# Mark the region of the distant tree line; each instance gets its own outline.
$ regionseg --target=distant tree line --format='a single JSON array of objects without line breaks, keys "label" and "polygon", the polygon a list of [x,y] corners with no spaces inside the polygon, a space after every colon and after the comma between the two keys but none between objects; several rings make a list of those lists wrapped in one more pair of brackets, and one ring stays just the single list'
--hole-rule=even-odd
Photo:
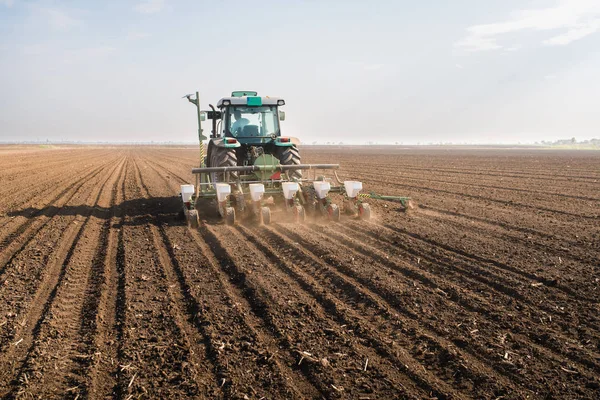
[{"label": "distant tree line", "polygon": [[544,141],[534,143],[539,144],[547,146],[572,146],[574,145],[586,147],[600,147],[600,139],[594,138],[586,140],[578,141],[574,136],[570,139],[561,139],[554,141]]}]

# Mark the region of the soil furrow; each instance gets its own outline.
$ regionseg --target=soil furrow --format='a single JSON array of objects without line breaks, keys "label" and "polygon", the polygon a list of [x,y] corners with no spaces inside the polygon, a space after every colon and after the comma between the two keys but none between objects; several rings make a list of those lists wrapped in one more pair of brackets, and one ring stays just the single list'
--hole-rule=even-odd
[{"label": "soil furrow", "polygon": [[[311,272],[307,265],[321,262],[312,257],[293,251],[293,243],[287,241],[270,230],[260,231],[251,231],[246,228],[237,227],[244,236],[245,240],[251,243],[269,260],[274,269],[282,271],[291,282],[291,286],[298,286],[321,305],[324,314],[333,318],[337,323],[337,330],[347,332],[357,340],[372,349],[382,358],[389,359],[395,369],[404,374],[429,395],[437,393],[438,397],[445,397],[449,394],[459,397],[473,396],[476,391],[480,397],[489,390],[495,396],[508,392],[505,388],[511,386],[507,381],[500,378],[493,382],[466,364],[473,364],[473,357],[461,358],[451,343],[442,341],[443,345],[424,337],[416,341],[414,335],[407,337],[399,333],[405,329],[404,323],[380,303],[373,303],[366,307],[359,306],[365,301],[356,293],[349,290],[337,290],[341,281],[334,279],[334,289],[328,288],[331,283],[322,272]],[[439,363],[431,362],[434,353],[423,352],[423,347],[427,347],[440,357]],[[440,382],[445,380],[460,390],[462,394],[455,394],[453,390]],[[476,368],[486,369],[483,365],[475,363]],[[431,386],[433,384],[442,387],[442,391]],[[395,378],[401,382],[407,378]],[[266,237],[264,233],[275,236]],[[417,325],[413,324],[412,329]]]},{"label": "soil furrow", "polygon": [[[2,275],[2,285],[0,285],[0,297],[5,303],[5,307],[7,322],[0,325],[0,344],[3,348],[24,325],[30,325],[34,322],[23,316],[32,305],[34,310],[40,310],[39,302],[45,297],[52,286],[41,284],[44,280],[55,279],[61,262],[85,219],[81,216],[89,210],[87,206],[71,206],[70,203],[80,203],[87,204],[91,198],[91,191],[96,179],[101,179],[100,175],[85,183],[75,191],[64,206],[71,207],[80,211],[82,215],[76,215],[56,216],[48,221],[44,229],[36,232],[28,242],[12,259],[10,263],[4,269]],[[20,320],[19,324],[14,320],[18,317]],[[109,168],[110,160],[105,167]],[[37,287],[42,288],[39,293]]]},{"label": "soil furrow", "polygon": [[[359,351],[348,349],[344,344],[343,340],[325,339],[318,340],[313,329],[307,328],[307,332],[290,329],[290,322],[285,322],[290,316],[278,309],[284,305],[280,302],[275,309],[269,305],[275,300],[267,292],[268,286],[254,281],[261,277],[248,272],[250,266],[241,266],[234,257],[222,243],[223,238],[231,232],[219,234],[210,228],[201,227],[200,232],[204,241],[208,244],[223,270],[245,298],[254,314],[260,318],[269,330],[275,334],[280,347],[296,355],[295,361],[309,381],[314,385],[327,397],[337,397],[341,388],[345,391],[356,394],[356,389],[349,383],[358,379],[361,374],[360,366],[363,359]],[[332,359],[336,353],[353,355],[362,361],[357,362],[351,363],[342,370],[333,370],[322,363],[322,358]],[[375,387],[382,397],[400,397],[403,392],[402,387],[392,383],[389,379],[382,378],[381,384]],[[373,378],[373,373],[378,374],[376,370],[369,372],[368,383],[371,387],[377,383]],[[298,309],[293,315],[298,315]],[[341,359],[339,363],[345,364]]]},{"label": "soil furrow", "polygon": [[[373,183],[388,183],[396,187],[401,187],[426,191],[451,195],[455,195],[461,197],[510,206],[530,210],[537,212],[544,211],[549,213],[562,215],[574,218],[582,218],[588,220],[596,220],[600,218],[598,214],[589,215],[587,214],[581,214],[562,210],[543,207],[538,204],[529,204],[512,200],[506,200],[500,198],[454,191],[426,186],[414,185],[397,182],[390,183],[389,181],[372,178],[381,176],[377,174],[370,174],[362,171],[357,177],[366,177],[366,181]],[[598,211],[598,209],[592,208],[590,210]]]},{"label": "soil furrow", "polygon": [[[72,315],[66,308],[76,303],[81,297],[73,296],[65,285],[72,283],[76,285],[81,283],[82,276],[71,277],[70,270],[78,260],[78,247],[82,246],[82,239],[86,236],[88,224],[92,218],[93,207],[88,207],[79,217],[80,221],[69,235],[73,237],[71,244],[58,249],[55,260],[50,266],[42,285],[35,295],[33,306],[28,312],[22,324],[22,329],[15,332],[15,338],[19,337],[19,347],[14,345],[6,355],[13,364],[14,378],[7,378],[6,381],[14,385],[11,389],[9,397],[25,396],[29,393],[37,393],[42,390],[39,385],[41,379],[46,378],[45,374],[55,369],[56,363],[52,368],[41,360],[45,359],[49,363],[58,362],[61,358],[60,353],[45,351],[45,347],[49,344],[49,338],[57,338],[62,327],[60,323],[61,315],[65,317],[72,317],[71,323],[75,324],[79,315]],[[103,188],[112,176],[112,172],[106,175],[105,180],[93,189],[89,197],[89,204],[97,205]],[[56,318],[59,322],[55,324],[51,323]],[[112,170],[113,172],[118,168],[117,164]]]},{"label": "soil furrow", "polygon": [[27,219],[15,228],[3,228],[1,231],[9,233],[2,237],[0,244],[1,251],[0,260],[1,269],[0,270],[0,276],[4,273],[6,268],[12,261],[29,243],[34,236],[47,225],[50,220],[58,214],[61,215],[61,208],[65,206],[86,183],[95,178],[104,171],[106,165],[102,165],[91,172],[79,180],[73,183],[63,190],[47,204],[44,208],[38,209],[20,211],[18,215]]},{"label": "soil furrow", "polygon": [[[251,309],[242,295],[236,293],[237,289],[231,286],[227,277],[220,269],[220,264],[213,254],[213,248],[209,249],[196,232],[192,233],[193,242],[199,251],[202,261],[197,261],[201,270],[209,269],[215,278],[200,278],[198,273],[191,274],[179,265],[180,252],[173,252],[174,247],[166,236],[173,228],[165,230],[161,224],[161,232],[165,232],[166,250],[172,254],[171,263],[177,276],[192,320],[207,342],[208,354],[214,365],[214,373],[218,378],[218,383],[227,397],[266,396],[265,387],[278,388],[278,392],[289,395],[294,398],[319,397],[317,389],[301,375],[279,360],[279,349],[273,345],[274,338],[247,312]],[[218,292],[226,295],[225,303],[220,304]],[[180,199],[174,198],[175,213],[180,206]],[[177,239],[179,243],[189,241],[189,235]],[[241,370],[254,375],[251,379],[240,374]],[[191,288],[193,283],[197,283],[193,287],[203,287],[200,292]],[[232,329],[241,322],[243,326],[242,330]],[[170,182],[159,174],[162,180],[169,186]]]},{"label": "soil furrow", "polygon": [[93,264],[96,268],[92,278],[95,285],[90,288],[94,295],[92,299],[84,309],[84,314],[90,314],[95,315],[93,319],[89,319],[88,326],[82,324],[81,335],[84,339],[87,348],[85,353],[91,356],[85,373],[89,376],[86,388],[86,393],[89,398],[105,398],[117,395],[114,391],[116,384],[116,371],[115,364],[118,364],[119,358],[117,349],[119,328],[123,322],[118,320],[119,310],[119,299],[123,297],[119,290],[119,275],[123,260],[119,245],[123,243],[121,235],[123,219],[123,213],[120,206],[125,200],[125,181],[129,168],[130,159],[127,157],[121,170],[110,200],[110,211],[106,214],[99,249],[107,249],[97,253]]},{"label": "soil furrow", "polygon": [[[292,242],[299,243],[305,249],[320,258],[339,273],[344,274],[347,279],[351,279],[349,287],[353,285],[369,290],[371,298],[377,294],[392,307],[400,313],[414,320],[420,320],[422,324],[432,330],[437,335],[443,336],[449,333],[447,325],[435,326],[439,323],[430,317],[426,321],[420,316],[433,315],[427,300],[431,303],[433,299],[437,298],[439,302],[446,302],[447,296],[454,296],[452,292],[446,295],[442,292],[428,296],[421,294],[416,297],[424,297],[414,302],[406,297],[407,293],[414,292],[412,296],[420,293],[417,288],[416,292],[411,286],[420,287],[407,284],[394,289],[392,283],[388,283],[386,277],[388,273],[386,268],[382,268],[377,273],[375,269],[369,276],[366,272],[358,273],[357,268],[360,264],[353,263],[349,256],[352,252],[349,247],[344,253],[334,257],[329,256],[321,240],[314,242],[306,238],[304,233],[297,229],[293,232],[279,225],[277,230],[285,232]],[[494,357],[500,360],[493,365],[496,370],[517,382],[523,381],[519,371],[527,367],[530,361],[522,362],[517,366],[511,366],[498,356]],[[474,348],[480,347],[477,342],[471,340],[465,341],[464,333],[460,330],[451,338],[457,347],[464,347],[467,342]],[[479,358],[495,347],[493,343],[489,342],[488,347],[481,347],[472,354]],[[476,326],[479,330],[486,325],[480,318],[475,320],[474,325],[469,323],[470,326]],[[545,351],[546,358],[555,361],[555,356]],[[537,386],[529,386],[531,390],[538,391],[543,388]],[[515,348],[522,348],[516,337],[517,343],[511,345]],[[465,322],[469,322],[469,318],[468,314],[460,319],[466,318]],[[492,335],[485,338],[495,339],[497,335]],[[584,381],[589,378],[589,374],[582,377]],[[455,310],[455,315],[459,315],[460,310]],[[488,358],[482,358],[481,362],[486,362]],[[355,253],[355,257],[359,257],[359,253]],[[525,357],[522,353],[519,357]],[[367,264],[362,264],[364,268]],[[397,284],[401,282],[393,281]],[[445,306],[450,306],[451,302]],[[537,352],[536,357],[540,356]]]},{"label": "soil furrow", "polygon": [[[31,333],[31,337],[24,341],[31,344],[15,379],[16,386],[10,396],[24,396],[30,393],[44,393],[49,381],[55,385],[53,395],[63,393],[68,388],[76,395],[80,391],[78,378],[70,372],[73,362],[81,361],[83,356],[74,336],[78,334],[77,327],[82,320],[80,310],[85,300],[85,288],[90,275],[89,264],[98,246],[97,234],[100,221],[95,208],[98,204],[106,186],[115,172],[122,168],[122,160],[106,175],[106,179],[93,189],[90,204],[94,205],[82,213],[83,222],[63,263],[56,283]],[[64,382],[62,388],[59,382]]]},{"label": "soil furrow", "polygon": [[[522,318],[526,321],[530,338],[524,340],[525,345],[528,342],[537,343],[541,337],[548,337],[553,338],[549,343],[565,343],[573,340],[571,330],[563,330],[560,325],[553,324],[569,336],[564,336],[553,329],[549,329],[545,326],[540,326],[537,321],[542,321],[550,315],[550,321],[555,316],[554,323],[561,315],[541,313],[536,309],[537,303],[531,303],[530,308],[519,302],[514,312],[522,314]],[[399,265],[392,259],[387,259],[384,252],[368,245],[347,237],[341,237],[331,230],[327,230],[328,237],[335,237],[336,243],[358,251],[384,266],[390,267],[396,271],[406,275],[406,268],[414,268],[407,264]],[[476,289],[480,293],[484,293],[484,290],[479,290],[476,282],[466,282],[461,285],[461,276],[465,272],[460,272],[457,277],[456,286],[450,286],[445,282],[440,282],[436,275],[429,275],[426,280],[423,272],[416,275],[412,273],[406,277],[416,277],[427,286],[434,290],[432,294],[439,289],[446,293],[456,293],[460,286]],[[600,359],[600,354],[588,351],[582,354],[561,346],[550,345],[548,349],[552,352],[557,352],[588,368],[600,371],[600,364],[596,363],[594,359]],[[497,315],[494,306],[487,305],[484,300],[477,308],[473,308],[467,303],[459,304],[464,308],[475,312],[485,319],[489,319],[488,316]],[[458,264],[455,259],[452,265],[447,265],[444,274],[444,278],[448,278],[458,270]],[[514,296],[510,296],[504,301],[498,302],[497,307],[512,308],[511,304]],[[582,342],[587,339],[597,340],[599,338],[579,334],[577,340]],[[445,263],[440,261],[440,255],[436,253],[436,258],[428,259],[439,266]],[[394,250],[387,254],[399,256]],[[427,259],[427,254],[420,254],[423,259]],[[358,228],[354,227],[353,236]],[[489,297],[498,300],[496,296]],[[341,226],[342,231],[347,229]],[[389,246],[383,245],[384,249]],[[550,312],[553,308],[548,308]],[[516,332],[521,331],[516,328]]]}]

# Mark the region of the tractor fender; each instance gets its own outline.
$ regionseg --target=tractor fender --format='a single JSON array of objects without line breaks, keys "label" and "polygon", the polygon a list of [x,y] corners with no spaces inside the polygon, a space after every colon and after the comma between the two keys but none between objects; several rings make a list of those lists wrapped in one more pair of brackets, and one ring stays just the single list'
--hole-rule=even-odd
[{"label": "tractor fender", "polygon": [[[226,137],[224,138],[216,138],[211,140],[211,142],[214,146],[222,148],[237,148],[241,146],[240,142],[236,139],[231,137]],[[235,143],[227,143],[227,140],[232,140],[230,139],[235,139]]]},{"label": "tractor fender", "polygon": [[290,140],[287,142],[282,142],[280,141],[281,137],[277,137],[274,141],[275,146],[282,147],[290,147],[294,146],[297,147],[301,144],[300,143],[299,139],[294,137],[286,137]]}]

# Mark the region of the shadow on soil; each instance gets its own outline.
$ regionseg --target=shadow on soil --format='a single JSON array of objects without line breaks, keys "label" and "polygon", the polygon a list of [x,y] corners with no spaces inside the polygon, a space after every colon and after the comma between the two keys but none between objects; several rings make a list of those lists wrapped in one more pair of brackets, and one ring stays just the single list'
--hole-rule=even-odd
[{"label": "shadow on soil", "polygon": [[127,200],[117,205],[106,208],[106,207],[83,205],[58,207],[54,206],[45,207],[40,209],[31,207],[9,212],[6,215],[10,217],[15,217],[19,216],[31,219],[37,218],[43,216],[50,218],[58,216],[79,216],[86,217],[90,216],[101,219],[110,219],[113,217],[121,218],[122,224],[115,224],[114,228],[123,225],[142,225],[150,223],[167,223],[171,225],[184,225],[185,221],[180,213],[181,209],[181,201],[179,196],[172,197],[157,197],[148,199],[142,198]]},{"label": "shadow on soil", "polygon": [[[184,225],[188,224],[182,212],[182,205],[180,196],[167,197],[139,198],[126,201],[108,208],[97,206],[83,205],[58,207],[52,206],[41,208],[32,207],[11,211],[5,214],[9,217],[24,217],[31,221],[37,218],[44,216],[49,218],[65,216],[80,216],[86,218],[90,216],[100,219],[107,220],[113,217],[119,218],[121,222],[112,226],[116,228],[122,225],[132,226],[152,224]],[[210,225],[221,225],[225,223],[217,211],[215,202],[211,200],[204,200],[195,205],[200,209],[199,214],[201,222]],[[272,220],[280,222],[294,222],[294,216],[286,213],[281,205],[271,206]],[[237,215],[237,222],[242,224],[252,226],[257,224],[256,220],[250,212],[245,215]],[[317,222],[327,220],[323,215],[319,214],[315,216],[307,215],[307,222]],[[376,215],[371,219],[376,222]]]}]

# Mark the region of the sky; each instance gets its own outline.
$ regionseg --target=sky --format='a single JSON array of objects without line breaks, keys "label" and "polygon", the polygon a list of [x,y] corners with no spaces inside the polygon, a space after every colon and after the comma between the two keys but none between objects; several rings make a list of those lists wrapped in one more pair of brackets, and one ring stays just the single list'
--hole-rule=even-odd
[{"label": "sky", "polygon": [[260,94],[285,98],[286,102],[282,134],[297,137],[303,142],[386,143],[526,143],[575,137],[580,140],[600,137],[600,0],[457,0],[453,1],[353,0],[273,0],[249,1],[227,0],[108,0],[102,1],[0,0],[0,141],[58,140],[125,142],[171,141],[190,142],[197,140],[195,107],[180,97],[199,90],[203,109],[235,90],[256,90]]}]

